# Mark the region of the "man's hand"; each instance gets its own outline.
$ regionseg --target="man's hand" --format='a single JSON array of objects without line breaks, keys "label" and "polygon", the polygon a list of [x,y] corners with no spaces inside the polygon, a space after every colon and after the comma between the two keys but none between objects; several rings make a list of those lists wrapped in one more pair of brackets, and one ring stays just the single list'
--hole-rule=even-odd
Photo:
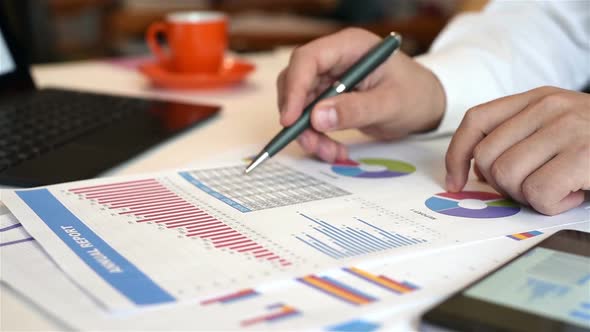
[{"label": "man's hand", "polygon": [[[325,133],[341,129],[356,128],[367,134],[380,139],[393,139],[402,137],[415,132],[425,131],[436,128],[444,112],[445,98],[443,88],[433,73],[402,53],[398,51],[357,86],[355,91],[327,99],[317,104],[311,115],[312,128],[303,133],[298,140],[306,152],[317,155],[321,159],[331,162],[348,158],[346,147],[328,137]],[[369,32],[358,29],[347,29],[340,32],[318,39],[298,48],[293,52],[288,66],[279,75],[277,84],[279,109],[281,113],[281,125],[286,126],[292,125],[300,115],[304,107],[314,99],[365,53],[380,41],[379,37]]]},{"label": "man's hand", "polygon": [[590,95],[551,87],[542,87],[523,93],[498,99],[473,108],[468,111],[453,138],[446,155],[447,187],[448,191],[460,191],[466,185],[471,159],[474,159],[476,173],[498,191],[547,215],[554,215],[577,206],[584,201],[584,190],[590,189]]}]

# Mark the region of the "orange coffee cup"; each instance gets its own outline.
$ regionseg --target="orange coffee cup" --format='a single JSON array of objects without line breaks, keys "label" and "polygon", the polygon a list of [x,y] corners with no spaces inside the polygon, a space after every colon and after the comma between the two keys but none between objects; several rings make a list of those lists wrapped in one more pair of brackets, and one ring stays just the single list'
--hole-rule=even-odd
[{"label": "orange coffee cup", "polygon": [[[190,73],[214,73],[219,71],[223,62],[225,51],[227,47],[227,18],[223,13],[208,11],[190,11],[188,12],[177,12],[168,14],[163,21],[154,22],[149,27],[146,34],[146,40],[151,50],[161,63],[169,67],[171,71]],[[158,40],[158,35],[163,35],[170,51],[164,50]]]}]

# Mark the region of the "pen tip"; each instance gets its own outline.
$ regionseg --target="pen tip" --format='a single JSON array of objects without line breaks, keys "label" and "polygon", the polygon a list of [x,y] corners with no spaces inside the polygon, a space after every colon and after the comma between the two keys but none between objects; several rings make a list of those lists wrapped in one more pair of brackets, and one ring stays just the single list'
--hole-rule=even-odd
[{"label": "pen tip", "polygon": [[259,165],[263,162],[270,157],[268,152],[262,152],[252,161],[246,169],[245,168],[244,174],[248,174],[253,170]]}]

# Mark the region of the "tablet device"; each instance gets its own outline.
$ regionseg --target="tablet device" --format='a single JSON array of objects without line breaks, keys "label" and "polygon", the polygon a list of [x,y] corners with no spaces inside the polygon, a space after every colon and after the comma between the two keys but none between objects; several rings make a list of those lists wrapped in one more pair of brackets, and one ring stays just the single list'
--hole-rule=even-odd
[{"label": "tablet device", "polygon": [[590,331],[590,233],[570,230],[564,230],[556,233],[527,251],[449,298],[423,316],[423,327],[441,327],[445,330],[464,331]]}]

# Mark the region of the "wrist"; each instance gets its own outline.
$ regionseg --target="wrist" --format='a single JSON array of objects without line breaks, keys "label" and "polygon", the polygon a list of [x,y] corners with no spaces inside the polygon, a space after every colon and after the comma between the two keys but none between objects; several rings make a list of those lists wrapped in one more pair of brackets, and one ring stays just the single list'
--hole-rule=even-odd
[{"label": "wrist", "polygon": [[414,62],[415,69],[411,71],[413,72],[412,83],[408,85],[409,91],[406,91],[410,97],[409,104],[405,106],[410,112],[406,113],[412,116],[415,122],[413,126],[413,133],[423,133],[435,131],[439,128],[444,116],[446,108],[446,95],[443,85],[436,75],[429,69],[419,63]]},{"label": "wrist", "polygon": [[428,99],[430,103],[427,110],[428,115],[427,120],[425,124],[425,131],[432,131],[438,129],[442,121],[446,108],[446,96],[444,88],[441,82],[437,76],[430,70],[424,67],[423,67],[427,74],[430,88],[427,100]]}]

